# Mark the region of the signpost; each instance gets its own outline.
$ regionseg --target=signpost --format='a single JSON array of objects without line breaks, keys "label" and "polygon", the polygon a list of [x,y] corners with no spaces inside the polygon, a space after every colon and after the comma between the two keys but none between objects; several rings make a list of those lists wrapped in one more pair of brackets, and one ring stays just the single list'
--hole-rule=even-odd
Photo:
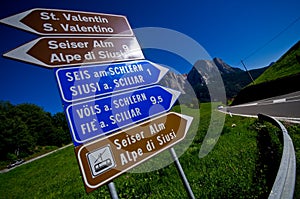
[{"label": "signpost", "polygon": [[87,192],[90,192],[95,189],[113,179],[132,168],[138,165],[182,140],[186,134],[192,121],[192,117],[171,112],[161,116],[150,120],[125,130],[77,147],[75,149],[76,154]]},{"label": "signpost", "polygon": [[36,8],[0,20],[0,22],[31,32],[42,35],[77,35],[118,36],[133,36],[133,33],[129,24],[125,16],[117,15],[88,12],[74,11],[66,10],[50,9]]},{"label": "signpost", "polygon": [[32,41],[4,54],[4,56],[15,59],[31,63],[50,68],[60,67],[64,66],[81,65],[112,62],[139,59],[145,59],[139,45],[135,37],[42,37]]},{"label": "signpost", "polygon": [[65,103],[72,102],[93,97],[93,98],[107,94],[132,89],[157,83],[161,80],[163,76],[167,73],[168,69],[159,65],[146,60],[135,61],[102,65],[97,65],[82,67],[60,68],[55,70],[56,77],[61,95],[62,99]]},{"label": "signpost", "polygon": [[73,104],[67,106],[65,111],[75,146],[79,145],[96,138],[112,132],[129,125],[149,118],[165,112],[169,110],[175,102],[179,96],[180,92],[167,88],[166,88],[157,85],[133,91],[125,92],[118,94]]},{"label": "signpost", "polygon": [[[4,56],[49,68],[55,68],[55,73],[70,130],[75,147],[75,151],[86,188],[87,193],[107,183],[112,198],[118,198],[114,185],[111,180],[182,140],[187,133],[193,118],[176,113],[168,113],[162,116],[158,115],[169,111],[179,96],[180,92],[157,85],[149,86],[159,82],[169,69],[145,60],[140,47],[125,16],[87,12],[51,9],[43,9],[37,8],[0,20],[0,22],[9,25],[31,32],[42,35],[56,35],[56,37],[41,37],[6,53]],[[172,147],[170,151],[190,198],[195,198],[175,152]],[[114,63],[128,60],[131,62]],[[75,65],[76,67],[61,68]],[[136,125],[125,130],[130,125]]]}]

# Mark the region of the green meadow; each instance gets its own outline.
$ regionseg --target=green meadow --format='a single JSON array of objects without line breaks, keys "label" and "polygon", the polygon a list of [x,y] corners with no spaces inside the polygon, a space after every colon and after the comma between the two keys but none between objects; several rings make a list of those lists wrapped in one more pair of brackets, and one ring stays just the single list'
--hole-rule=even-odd
[{"label": "green meadow", "polygon": [[[215,107],[210,108],[216,104],[201,103],[199,126],[196,119],[189,131],[195,133],[195,138],[190,138],[191,144],[179,159],[189,181],[196,198],[267,198],[275,178],[280,160],[282,147],[278,138],[278,130],[270,125],[260,123],[254,118],[233,117],[227,116],[220,137],[208,141],[215,144],[213,148],[206,156],[199,158],[199,152],[209,126],[211,111],[222,117]],[[103,186],[89,194],[86,194],[73,146],[71,146],[43,158],[16,168],[6,173],[0,174],[0,198],[110,198],[107,186]],[[113,180],[120,198],[188,198],[174,163],[161,169],[145,173],[136,173],[128,172]],[[300,143],[298,134],[300,127],[296,125],[287,125],[295,144],[296,153],[299,154]],[[189,115],[195,117],[199,114],[197,109],[188,109]],[[136,169],[140,171],[149,166],[152,160]],[[167,151],[160,156],[170,156]],[[175,111],[179,111],[180,107],[174,107]],[[175,147],[175,150],[179,152],[181,148]],[[296,162],[299,163],[299,157]],[[296,194],[298,188],[297,183]]]}]

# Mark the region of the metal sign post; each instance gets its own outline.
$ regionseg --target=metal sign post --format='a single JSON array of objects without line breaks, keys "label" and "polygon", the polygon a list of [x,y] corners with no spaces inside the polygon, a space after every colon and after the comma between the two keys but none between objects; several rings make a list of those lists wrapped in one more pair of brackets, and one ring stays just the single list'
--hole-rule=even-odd
[{"label": "metal sign post", "polygon": [[112,199],[118,199],[119,198],[117,192],[116,187],[115,189],[115,185],[113,181],[109,182],[111,183],[107,183],[109,184],[107,185],[109,189],[110,195]]},{"label": "metal sign post", "polygon": [[[87,193],[107,184],[112,199],[118,199],[117,191],[112,180],[122,174],[174,145],[184,139],[192,122],[193,117],[171,112],[167,113],[172,107],[181,93],[172,89],[156,85],[169,70],[146,60],[141,49],[125,16],[77,11],[36,8],[0,20],[0,22],[14,27],[45,36],[34,40],[4,54],[7,57],[53,69],[55,74],[71,133],[80,170]],[[195,198],[175,152],[171,147],[170,152],[190,198]]]},{"label": "metal sign post", "polygon": [[169,150],[174,161],[176,167],[178,171],[185,188],[188,194],[188,195],[191,199],[195,199],[195,197],[189,183],[183,170],[179,160],[175,151],[173,147],[169,149]]}]

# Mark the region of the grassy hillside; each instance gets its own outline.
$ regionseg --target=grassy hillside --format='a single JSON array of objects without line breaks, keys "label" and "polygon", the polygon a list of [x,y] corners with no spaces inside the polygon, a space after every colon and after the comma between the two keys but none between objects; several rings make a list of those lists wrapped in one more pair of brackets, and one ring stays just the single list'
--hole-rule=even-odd
[{"label": "grassy hillside", "polygon": [[272,97],[286,94],[300,90],[300,41],[292,47],[275,63],[271,66],[261,75],[255,80],[255,84],[250,84],[241,90],[238,94],[234,99],[231,105],[236,105],[268,98]]},{"label": "grassy hillside", "polygon": [[[196,198],[240,198],[266,198],[270,190],[270,184],[272,184],[275,176],[270,171],[277,172],[277,166],[280,160],[280,151],[278,154],[278,140],[276,136],[272,136],[274,141],[270,142],[272,151],[264,150],[269,147],[264,143],[259,142],[256,140],[264,140],[258,130],[264,128],[254,119],[227,116],[225,125],[223,129],[222,134],[214,148],[208,155],[203,158],[198,158],[200,148],[207,131],[210,120],[211,107],[211,103],[201,104],[200,125],[198,129],[194,123],[191,127],[191,131],[197,131],[197,134],[187,151],[180,157],[180,161],[194,192]],[[0,198],[110,198],[106,185],[89,194],[86,194],[80,174],[74,151],[74,147],[72,146],[33,162],[19,167],[7,173],[0,174]],[[131,173],[127,173],[114,180],[118,193],[120,198],[187,198],[187,196],[175,166],[172,164],[163,169],[147,173],[135,174]],[[189,109],[190,116],[197,115],[197,110]],[[299,139],[299,135],[295,134],[295,139]],[[300,127],[294,127],[296,132]],[[300,146],[294,146],[298,150]],[[236,125],[233,129],[232,124]]]},{"label": "grassy hillside", "polygon": [[255,80],[255,84],[264,83],[262,82],[271,81],[280,78],[282,78],[300,73],[300,61],[299,63],[300,55],[300,41],[299,41],[292,47],[274,64],[270,67],[260,76]]}]

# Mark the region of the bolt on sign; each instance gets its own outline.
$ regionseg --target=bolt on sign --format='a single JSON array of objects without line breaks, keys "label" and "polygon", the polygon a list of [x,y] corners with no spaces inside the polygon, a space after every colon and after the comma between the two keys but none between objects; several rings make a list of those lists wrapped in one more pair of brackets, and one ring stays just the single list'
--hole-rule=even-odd
[{"label": "bolt on sign", "polygon": [[87,192],[90,192],[104,184],[112,180],[123,173],[147,160],[184,139],[193,119],[192,117],[172,112],[166,114],[142,123],[117,133],[112,134],[106,137],[82,145],[75,148],[75,151]]},{"label": "bolt on sign", "polygon": [[52,9],[36,8],[0,20],[3,23],[9,25],[31,32],[42,35],[79,35],[112,36],[133,36],[133,32],[125,16],[117,15],[88,12],[65,10]]}]

